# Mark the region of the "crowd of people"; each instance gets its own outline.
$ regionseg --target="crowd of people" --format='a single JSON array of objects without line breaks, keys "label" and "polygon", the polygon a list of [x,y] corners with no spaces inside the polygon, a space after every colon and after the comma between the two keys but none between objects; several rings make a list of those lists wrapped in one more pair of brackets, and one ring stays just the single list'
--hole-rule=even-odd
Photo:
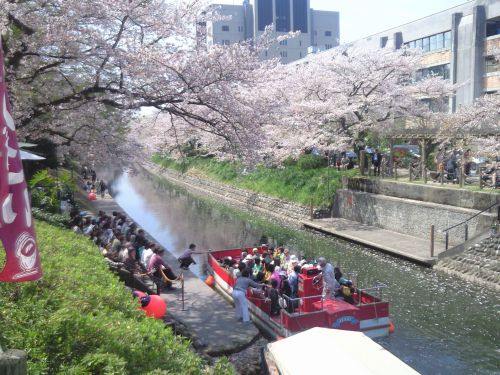
[{"label": "crowd of people", "polygon": [[[237,261],[231,257],[226,257],[221,260],[221,265],[236,279],[232,294],[235,304],[237,318],[245,323],[250,321],[248,309],[248,302],[246,296],[247,289],[251,288],[252,295],[258,298],[264,298],[270,301],[270,312],[271,316],[279,315],[281,309],[285,309],[291,314],[299,307],[299,277],[302,267],[310,266],[306,260],[300,260],[296,255],[290,254],[289,248],[281,247],[270,247],[262,253],[254,247],[251,253],[243,251]],[[322,257],[317,260],[317,266],[321,271],[322,293],[325,298],[349,300],[351,295],[352,282],[344,278],[339,268],[333,266]]]},{"label": "crowd of people", "polygon": [[[162,246],[147,239],[144,230],[140,228],[122,212],[114,212],[110,215],[100,210],[96,216],[82,212],[75,208],[70,213],[70,225],[74,233],[87,236],[98,248],[112,269],[117,271],[121,279],[129,286],[149,294],[159,294],[163,291],[169,291],[175,289],[173,283],[180,280],[181,276],[176,275],[171,267],[164,259],[165,250]],[[84,190],[95,191],[97,179],[95,171],[84,167],[82,174],[84,181]],[[194,261],[191,256],[196,251],[196,246],[193,243],[179,259],[182,268],[187,269]],[[105,182],[101,179],[98,185],[102,195],[106,189]],[[151,281],[156,288],[156,293],[149,286]]]}]

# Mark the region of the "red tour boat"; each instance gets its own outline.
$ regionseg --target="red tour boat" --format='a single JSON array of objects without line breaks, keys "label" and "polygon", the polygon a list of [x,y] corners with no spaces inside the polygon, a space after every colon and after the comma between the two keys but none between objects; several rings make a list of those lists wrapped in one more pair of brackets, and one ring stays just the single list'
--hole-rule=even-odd
[{"label": "red tour boat", "polygon": [[[372,288],[365,289],[353,288],[351,303],[341,300],[325,299],[322,295],[323,284],[321,278],[321,271],[316,267],[304,265],[299,276],[298,298],[292,301],[285,296],[288,308],[281,308],[279,316],[271,316],[271,305],[269,300],[264,298],[261,293],[255,293],[250,287],[247,291],[247,296],[250,312],[254,323],[273,336],[288,337],[296,333],[315,327],[322,327],[354,331],[360,331],[372,338],[387,336],[391,324],[389,318],[389,303],[382,300],[382,291],[387,285],[379,284]],[[252,248],[244,249],[234,249],[211,251],[208,255],[208,263],[213,273],[216,288],[228,299],[232,302],[232,288],[236,280],[223,265],[223,259],[230,257],[238,262],[243,250],[251,254]],[[260,254],[267,251],[267,247],[263,246],[258,248]]]}]

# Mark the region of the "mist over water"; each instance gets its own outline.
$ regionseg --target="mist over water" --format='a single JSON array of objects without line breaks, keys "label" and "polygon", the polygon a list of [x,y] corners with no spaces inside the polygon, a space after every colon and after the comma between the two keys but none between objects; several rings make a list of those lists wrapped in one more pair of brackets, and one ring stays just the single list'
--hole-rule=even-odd
[{"label": "mist over water", "polygon": [[[383,296],[390,301],[391,318],[396,328],[395,333],[387,338],[376,341],[422,374],[500,374],[500,294],[490,290],[424,267],[340,240],[301,230],[291,229],[224,206],[218,203],[196,198],[158,179],[139,174],[135,175],[121,173],[116,175],[112,187],[117,202],[129,216],[154,237],[174,255],[180,255],[190,243],[196,243],[199,249],[218,249],[257,245],[266,242],[288,246],[292,252],[311,259],[323,255],[333,263],[340,265],[344,273],[356,271],[360,287],[369,287],[379,280],[389,285]],[[200,255],[195,257],[197,264],[190,268],[203,278],[206,271],[206,256]],[[302,360],[319,360],[303,358]]]}]

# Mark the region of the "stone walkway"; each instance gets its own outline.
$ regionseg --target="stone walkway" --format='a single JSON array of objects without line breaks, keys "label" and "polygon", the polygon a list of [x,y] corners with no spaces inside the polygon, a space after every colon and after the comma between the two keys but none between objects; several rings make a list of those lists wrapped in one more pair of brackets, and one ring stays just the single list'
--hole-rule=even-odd
[{"label": "stone walkway", "polygon": [[430,239],[419,238],[367,225],[341,218],[329,218],[327,219],[311,220],[301,221],[304,226],[310,228],[370,247],[383,252],[400,257],[428,266],[432,266],[436,263],[438,254],[446,249],[444,243],[436,241],[435,244],[434,257],[431,257],[430,250]]},{"label": "stone walkway", "polygon": [[[208,286],[191,271],[182,271],[184,275],[184,311],[182,304],[181,283],[176,283],[175,290],[161,295],[167,302],[167,314],[174,320],[181,323],[189,334],[189,336],[196,348],[209,355],[217,355],[238,352],[251,344],[259,335],[258,329],[252,324],[246,325],[236,320],[233,307],[220,295]],[[96,211],[102,210],[109,214],[114,211],[126,212],[108,195],[103,199],[99,196],[96,201],[90,202],[90,206]],[[180,275],[177,259],[167,251],[164,258],[173,269],[176,275]],[[149,240],[157,243],[159,242],[147,234]]]}]

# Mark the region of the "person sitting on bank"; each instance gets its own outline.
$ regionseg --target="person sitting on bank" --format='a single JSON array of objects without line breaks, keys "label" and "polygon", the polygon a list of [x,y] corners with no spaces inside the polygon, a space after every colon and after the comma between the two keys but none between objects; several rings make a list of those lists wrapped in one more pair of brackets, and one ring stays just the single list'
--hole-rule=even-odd
[{"label": "person sitting on bank", "polygon": [[164,255],[165,251],[163,248],[154,248],[154,253],[150,258],[147,270],[152,277],[154,281],[157,286],[157,294],[159,295],[161,291],[163,285],[165,285],[167,290],[173,290],[172,281],[177,280],[178,277],[174,274],[170,266],[163,260],[162,256]]},{"label": "person sitting on bank", "polygon": [[194,244],[190,244],[188,248],[184,252],[178,259],[181,268],[187,270],[191,264],[196,264],[195,260],[192,257],[193,254],[201,254],[201,252],[196,252],[196,245]]},{"label": "person sitting on bank", "polygon": [[248,308],[248,301],[246,297],[246,292],[249,287],[260,288],[264,286],[263,284],[260,284],[254,281],[250,277],[250,270],[244,268],[241,272],[241,274],[236,280],[235,284],[233,288],[232,296],[235,304],[235,308],[236,318],[246,324],[250,323],[250,318]]}]

